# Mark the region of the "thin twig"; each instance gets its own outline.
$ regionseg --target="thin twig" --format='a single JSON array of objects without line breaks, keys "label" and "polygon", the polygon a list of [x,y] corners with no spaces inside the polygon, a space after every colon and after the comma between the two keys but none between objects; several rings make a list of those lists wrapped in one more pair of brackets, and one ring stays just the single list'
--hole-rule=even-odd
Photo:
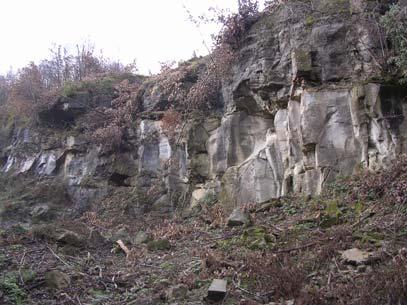
[{"label": "thin twig", "polygon": [[284,249],[272,251],[272,253],[285,253],[295,251],[301,250],[305,248],[311,247],[316,245],[319,244],[319,241],[317,242],[308,243],[308,244],[296,247],[287,249]]},{"label": "thin twig", "polygon": [[71,268],[72,266],[65,261],[53,251],[51,247],[47,245],[47,247],[50,251],[53,256],[55,257],[65,265],[66,265],[66,266]]},{"label": "thin twig", "polygon": [[34,284],[33,284],[30,286],[25,289],[29,291],[42,285],[45,284],[45,280],[42,280],[38,282]]},{"label": "thin twig", "polygon": [[23,277],[21,273],[21,269],[24,263],[25,258],[26,254],[26,252],[25,250],[20,261],[19,266],[18,272],[19,274],[20,280],[23,285],[25,285],[25,283]]},{"label": "thin twig", "polygon": [[82,305],[81,300],[80,302],[79,296],[76,296],[77,302],[78,300],[79,305]]},{"label": "thin twig", "polygon": [[240,269],[235,272],[232,278],[232,281],[236,289],[237,289],[243,292],[248,295],[253,297],[256,301],[264,301],[264,298],[269,296],[273,294],[275,292],[272,292],[272,291],[261,294],[252,292],[240,286],[240,281],[236,281],[237,275],[243,268],[242,266]]}]

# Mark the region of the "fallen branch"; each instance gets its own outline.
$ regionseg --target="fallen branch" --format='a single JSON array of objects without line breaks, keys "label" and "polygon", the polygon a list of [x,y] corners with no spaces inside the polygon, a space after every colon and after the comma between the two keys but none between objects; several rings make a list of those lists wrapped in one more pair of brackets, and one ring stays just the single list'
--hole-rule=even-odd
[{"label": "fallen branch", "polygon": [[65,265],[70,268],[73,267],[65,261],[54,252],[51,247],[47,245],[47,247],[50,251],[54,257],[55,257],[59,260]]},{"label": "fallen branch", "polygon": [[22,266],[24,265],[25,255],[26,257],[26,252],[25,250],[19,264],[19,268],[18,271],[21,283],[24,285],[25,285],[25,283],[23,277],[21,273]]},{"label": "fallen branch", "polygon": [[241,291],[247,295],[250,296],[256,301],[264,302],[266,297],[267,299],[269,296],[274,294],[274,292],[270,291],[271,292],[261,293],[263,294],[252,292],[240,286],[240,280],[237,280],[237,276],[243,268],[243,267],[234,273],[234,274],[232,278],[233,286],[234,284],[235,288]]},{"label": "fallen branch", "polygon": [[36,288],[44,284],[45,284],[45,280],[42,280],[38,282],[31,285],[25,288],[29,291]]},{"label": "fallen branch", "polygon": [[272,252],[277,254],[280,253],[285,253],[295,251],[301,250],[306,248],[314,246],[320,243],[318,242],[314,242],[312,243],[308,243],[308,244],[296,247],[287,249],[284,249],[272,251]]},{"label": "fallen branch", "polygon": [[372,209],[369,209],[365,212],[369,212],[365,214],[367,215],[362,216],[358,221],[351,225],[353,226],[350,227],[354,228],[356,227],[364,221],[369,218],[373,216],[373,212],[374,213]]},{"label": "fallen branch", "polygon": [[124,244],[122,240],[118,240],[117,243],[119,246],[123,251],[124,252],[125,252],[127,258],[129,256],[131,252],[129,248]]}]

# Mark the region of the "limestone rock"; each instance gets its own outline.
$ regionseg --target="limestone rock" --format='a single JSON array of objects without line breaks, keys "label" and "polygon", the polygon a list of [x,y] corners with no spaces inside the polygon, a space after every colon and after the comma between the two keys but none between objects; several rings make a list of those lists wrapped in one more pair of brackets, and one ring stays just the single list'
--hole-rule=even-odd
[{"label": "limestone rock", "polygon": [[356,265],[360,265],[368,263],[370,256],[371,258],[371,253],[355,248],[354,248],[341,252],[342,259],[346,262],[350,264]]},{"label": "limestone rock", "polygon": [[307,76],[312,70],[312,66],[311,55],[309,51],[301,49],[294,49],[292,53],[293,73],[296,77]]},{"label": "limestone rock", "polygon": [[[148,211],[173,212],[175,202],[198,204],[204,192],[192,187],[196,184],[214,183],[221,186],[214,193],[227,210],[249,203],[261,204],[293,193],[318,194],[339,176],[349,176],[361,167],[376,170],[387,166],[400,155],[407,153],[407,109],[405,88],[380,81],[381,72],[372,56],[380,49],[380,43],[363,22],[355,22],[359,13],[372,10],[375,1],[358,0],[344,1],[314,0],[307,4],[303,1],[290,1],[268,14],[264,14],[249,30],[236,53],[239,58],[219,93],[220,100],[215,102],[206,116],[194,118],[194,122],[185,125],[185,134],[174,143],[163,130],[162,116],[174,94],[168,91],[165,77],[149,78],[143,85],[140,94],[141,122],[127,129],[123,152],[113,152],[103,145],[98,146],[81,139],[81,135],[70,136],[60,128],[53,128],[48,136],[46,126],[67,127],[77,124],[90,109],[84,105],[109,107],[116,93],[111,87],[105,94],[94,94],[85,90],[70,93],[70,97],[60,97],[56,103],[40,112],[39,120],[46,123],[42,131],[32,127],[0,127],[0,173],[32,176],[62,180],[72,205],[61,205],[58,210],[71,216],[77,216],[88,210],[92,202],[106,196],[111,189],[126,188],[129,194],[133,194],[129,187],[137,188],[137,196],[130,196],[129,210],[139,213]],[[169,77],[179,79],[180,91],[188,91],[206,63],[206,59],[195,59],[167,72]],[[37,212],[27,208],[26,214],[35,220]],[[139,194],[153,194],[152,198]]]},{"label": "limestone rock", "polygon": [[198,206],[200,202],[204,199],[207,193],[207,190],[202,188],[197,188],[199,189],[196,189],[192,192],[191,199],[190,209],[192,210]]},{"label": "limestone rock", "polygon": [[32,208],[30,213],[32,217],[36,220],[47,220],[52,216],[50,210],[50,208],[48,204],[39,204],[41,205],[36,205],[36,206]]},{"label": "limestone rock", "polygon": [[209,157],[207,154],[201,153],[194,156],[191,161],[191,167],[194,172],[198,175],[202,177],[206,177],[206,179],[209,175]]},{"label": "limestone rock", "polygon": [[227,291],[227,282],[226,280],[218,279],[214,279],[211,284],[208,290],[208,294],[207,297],[209,300],[218,302],[224,299],[226,295]]},{"label": "limestone rock", "polygon": [[45,275],[45,281],[47,286],[52,289],[56,289],[58,290],[66,288],[70,286],[71,282],[69,275],[57,270],[52,270],[54,271],[47,272]]},{"label": "limestone rock", "polygon": [[149,234],[143,231],[139,231],[136,235],[133,241],[135,245],[145,244],[151,241],[152,239],[152,238],[151,234]]},{"label": "limestone rock", "polygon": [[227,225],[230,227],[238,226],[242,226],[250,224],[250,216],[239,208],[236,208],[236,210],[235,208],[229,217],[228,216]]}]

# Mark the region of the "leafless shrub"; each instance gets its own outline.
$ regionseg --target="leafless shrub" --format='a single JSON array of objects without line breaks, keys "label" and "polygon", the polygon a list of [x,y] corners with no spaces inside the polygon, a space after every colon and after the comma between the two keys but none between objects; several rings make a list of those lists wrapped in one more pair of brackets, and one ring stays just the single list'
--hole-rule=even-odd
[{"label": "leafless shrub", "polygon": [[122,142],[126,132],[130,128],[133,121],[133,116],[137,111],[138,104],[136,99],[137,93],[140,87],[140,83],[131,83],[127,80],[124,80],[116,86],[118,97],[111,102],[111,107],[98,107],[87,114],[83,120],[86,130],[87,137],[94,143],[98,144],[102,144],[106,147],[115,148],[119,147]]},{"label": "leafless shrub", "polygon": [[197,289],[197,284],[198,276],[193,272],[191,271],[187,273],[181,273],[181,275],[179,279],[178,278],[178,282],[186,285],[190,290]]},{"label": "leafless shrub", "polygon": [[75,48],[76,53],[60,45],[54,45],[50,50],[50,54],[49,58],[43,60],[39,63],[38,67],[43,79],[43,84],[48,90],[61,87],[68,81],[74,82],[83,80],[90,76],[92,76],[103,73],[115,73],[134,72],[137,70],[135,61],[127,65],[125,65],[118,61],[113,61],[103,56],[104,53],[96,54],[94,43],[87,42],[80,45],[78,43]]},{"label": "leafless shrub", "polygon": [[136,71],[135,62],[126,66],[120,63],[104,58],[102,54],[97,56],[93,45],[89,44],[77,45],[77,55],[73,54],[61,46],[55,46],[51,49],[51,53],[50,57],[41,61],[38,65],[32,62],[15,73],[10,73],[6,78],[2,77],[0,80],[6,79],[7,82],[2,81],[0,85],[0,104],[11,116],[33,121],[36,117],[37,113],[47,107],[57,102],[59,96],[63,94],[64,86],[68,83],[85,81],[88,77],[98,77],[104,73],[124,73]]},{"label": "leafless shrub", "polygon": [[352,239],[352,232],[350,228],[343,226],[335,227],[328,229],[324,236],[319,238],[326,240],[321,247],[318,252],[317,257],[317,262],[321,264],[328,262],[337,255],[339,250],[342,250],[347,247]]},{"label": "leafless shrub", "polygon": [[219,227],[223,226],[226,222],[227,216],[226,212],[223,206],[219,204],[216,204],[212,206],[207,205],[203,205],[202,208],[201,218],[205,221],[211,224],[212,227]]},{"label": "leafless shrub", "polygon": [[5,105],[8,99],[10,94],[11,88],[12,79],[9,78],[11,77],[5,76],[1,76],[0,74],[0,107]]},{"label": "leafless shrub", "polygon": [[250,281],[249,285],[253,285],[252,289],[260,295],[270,293],[276,301],[281,298],[288,299],[296,299],[300,294],[302,289],[305,285],[306,281],[306,275],[301,265],[287,255],[275,255],[262,252],[255,252],[247,255],[245,259],[245,266],[242,272],[242,280],[246,279]]},{"label": "leafless shrub", "polygon": [[199,109],[203,110],[214,107],[219,103],[221,91],[222,81],[226,80],[230,75],[230,71],[236,59],[234,51],[226,44],[217,47],[210,56],[210,60],[207,64],[206,68],[198,77],[197,81],[189,91],[186,100],[188,104],[187,106],[193,109]]},{"label": "leafless shrub", "polygon": [[[374,266],[373,270],[361,276],[354,276],[344,281],[336,283],[334,290],[324,296],[326,300],[329,294],[329,304],[336,304],[340,305],[344,304],[357,305],[383,305],[381,304],[397,305],[406,304],[407,294],[406,257],[404,253],[405,249],[401,249],[399,254],[387,263],[383,262],[379,266]],[[319,296],[316,298],[309,294],[308,295],[309,300],[315,302]],[[303,304],[313,304],[315,303],[309,302]]]},{"label": "leafless shrub", "polygon": [[382,199],[382,202],[389,204],[405,204],[407,201],[407,156],[401,156],[393,165],[376,173],[366,172],[352,178],[350,182],[348,198],[348,202],[357,202],[358,200],[367,201]]},{"label": "leafless shrub", "polygon": [[94,211],[87,211],[82,215],[81,220],[88,225],[92,227],[103,228],[108,228],[112,226],[113,226],[113,224],[112,220],[106,219],[101,219],[100,215],[98,215],[98,213]]},{"label": "leafless shrub", "polygon": [[[242,40],[250,28],[257,20],[260,15],[258,1],[248,0],[238,0],[238,13],[230,13],[223,11],[219,11],[213,8],[209,9],[215,14],[210,18],[200,15],[199,20],[206,22],[214,22],[221,25],[221,31],[214,38],[215,47],[209,56],[209,60],[204,71],[198,76],[198,80],[189,91],[185,100],[188,108],[203,110],[216,107],[219,103],[222,83],[229,77],[231,68],[238,58],[237,50],[241,47]],[[187,11],[191,21],[199,28],[199,22]]]},{"label": "leafless shrub", "polygon": [[154,90],[158,90],[161,96],[162,96],[166,99],[168,108],[178,103],[182,103],[186,98],[189,89],[187,80],[190,75],[194,73],[190,66],[186,65],[181,65],[177,68],[173,69],[169,66],[162,67],[161,73],[151,78],[148,83],[152,83],[155,85]]},{"label": "leafless shrub", "polygon": [[164,238],[172,240],[176,240],[186,236],[190,235],[195,232],[196,232],[197,226],[192,224],[190,225],[184,224],[180,222],[174,221],[176,220],[170,221],[167,220],[153,230],[152,233],[155,238]]},{"label": "leafless shrub", "polygon": [[259,16],[259,4],[257,0],[238,0],[238,12],[234,14],[226,14],[223,12],[217,12],[217,20],[222,26],[220,33],[216,36],[215,41],[217,45],[228,45],[234,50],[238,49],[242,40],[244,36],[250,28],[257,20]]},{"label": "leafless shrub", "polygon": [[164,114],[161,120],[162,124],[161,123],[161,127],[167,136],[171,139],[175,139],[175,137],[180,130],[181,125],[182,121],[182,115],[172,107],[171,106]]},{"label": "leafless shrub", "polygon": [[299,297],[295,300],[295,304],[298,305],[330,305],[334,304],[330,298],[329,298],[325,295],[319,290],[315,288],[307,288],[302,290]]},{"label": "leafless shrub", "polygon": [[174,61],[167,61],[163,62],[160,62],[160,74],[167,72],[175,68],[176,64],[176,62]]}]

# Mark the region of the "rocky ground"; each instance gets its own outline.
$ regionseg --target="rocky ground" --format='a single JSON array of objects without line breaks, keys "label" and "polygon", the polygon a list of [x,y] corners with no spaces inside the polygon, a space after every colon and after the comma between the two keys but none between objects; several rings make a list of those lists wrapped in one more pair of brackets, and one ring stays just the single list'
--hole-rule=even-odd
[{"label": "rocky ground", "polygon": [[406,296],[407,236],[405,226],[407,216],[405,186],[407,161],[401,161],[390,170],[372,174],[363,174],[334,184],[320,196],[312,198],[290,197],[269,202],[261,206],[248,204],[230,216],[216,203],[204,205],[189,217],[175,216],[171,218],[149,214],[138,217],[129,217],[117,203],[108,200],[76,220],[67,220],[35,226],[29,229],[16,225],[3,228],[0,235],[0,304],[115,304],[215,304],[213,295],[208,295],[208,287],[214,279],[227,280],[227,291],[218,304],[405,304]]}]

